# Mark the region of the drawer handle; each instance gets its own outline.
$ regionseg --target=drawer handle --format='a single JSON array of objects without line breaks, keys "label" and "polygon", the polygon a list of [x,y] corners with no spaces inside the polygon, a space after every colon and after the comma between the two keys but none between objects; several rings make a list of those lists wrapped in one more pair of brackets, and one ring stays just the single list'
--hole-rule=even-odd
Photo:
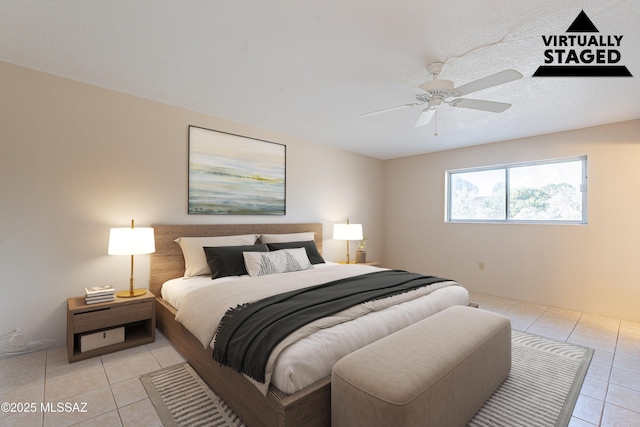
[{"label": "drawer handle", "polygon": [[75,314],[78,315],[87,314],[90,313],[94,313],[102,311],[108,311],[112,309],[109,307],[104,307],[106,308],[96,309],[89,312],[77,313]]}]

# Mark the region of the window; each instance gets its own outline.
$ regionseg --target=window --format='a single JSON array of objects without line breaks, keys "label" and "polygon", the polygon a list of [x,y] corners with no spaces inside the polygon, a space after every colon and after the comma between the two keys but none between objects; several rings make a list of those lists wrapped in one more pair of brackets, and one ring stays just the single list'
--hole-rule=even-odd
[{"label": "window", "polygon": [[447,171],[447,201],[446,220],[450,222],[509,222],[532,223],[587,223],[586,182],[586,155],[582,157],[461,170]]}]

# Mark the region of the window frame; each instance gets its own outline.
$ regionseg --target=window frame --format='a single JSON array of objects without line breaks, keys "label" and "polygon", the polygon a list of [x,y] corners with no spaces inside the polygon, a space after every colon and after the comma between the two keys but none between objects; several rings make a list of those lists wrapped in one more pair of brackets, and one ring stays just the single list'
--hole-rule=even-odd
[{"label": "window frame", "polygon": [[[483,223],[506,224],[541,224],[564,225],[584,225],[588,224],[588,205],[587,200],[588,186],[587,155],[576,156],[514,163],[468,168],[454,169],[445,171],[445,223]],[[580,161],[582,166],[581,177],[582,213],[582,218],[579,220],[521,220],[509,219],[510,193],[510,169],[522,167],[554,164],[561,163],[575,162]],[[451,199],[452,195],[451,186],[451,176],[460,173],[467,173],[487,171],[493,170],[503,170],[505,178],[505,194],[504,219],[452,219],[451,214]]]}]

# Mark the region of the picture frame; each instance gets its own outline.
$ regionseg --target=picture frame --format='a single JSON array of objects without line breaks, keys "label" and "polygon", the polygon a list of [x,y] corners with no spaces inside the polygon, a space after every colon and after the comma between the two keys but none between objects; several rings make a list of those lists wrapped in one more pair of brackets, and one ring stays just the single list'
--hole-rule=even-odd
[{"label": "picture frame", "polygon": [[191,125],[189,129],[188,213],[203,215],[286,215],[286,145]]}]

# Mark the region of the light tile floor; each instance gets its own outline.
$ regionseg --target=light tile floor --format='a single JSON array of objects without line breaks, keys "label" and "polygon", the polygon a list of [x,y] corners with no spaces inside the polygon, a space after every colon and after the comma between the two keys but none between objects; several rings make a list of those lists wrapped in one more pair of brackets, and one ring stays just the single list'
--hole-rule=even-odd
[{"label": "light tile floor", "polygon": [[[165,337],[157,330],[155,342],[99,357],[68,364],[66,347],[60,347],[26,355],[0,358],[0,404],[7,402],[22,406],[13,408],[24,410],[20,413],[0,412],[0,427],[11,426],[30,427],[69,426],[96,427],[135,426],[160,427],[162,424],[139,379],[139,375],[179,363],[184,360]],[[28,410],[36,409],[30,412],[24,412],[25,403]],[[62,407],[58,410],[60,402]]]},{"label": "light tile floor", "polygon": [[[116,426],[162,426],[158,416],[138,378],[142,374],[178,363],[184,359],[158,330],[154,343],[71,364],[67,362],[66,347],[60,347],[37,353],[0,359],[0,403],[34,404],[37,410],[33,412],[11,413],[0,412],[0,427],[73,426],[109,427]],[[578,312],[472,293],[471,301],[479,304],[480,308],[500,313],[511,319],[513,328],[594,348],[595,354],[585,380],[569,427],[640,427],[640,324]],[[86,412],[64,412],[42,411],[42,404],[55,408],[57,403],[86,404]]]},{"label": "light tile floor", "polygon": [[640,427],[640,324],[611,318],[480,294],[471,293],[470,301],[478,303],[480,308],[503,314],[511,319],[513,329],[529,332],[554,339],[593,348],[595,352],[572,416],[569,427]]}]

